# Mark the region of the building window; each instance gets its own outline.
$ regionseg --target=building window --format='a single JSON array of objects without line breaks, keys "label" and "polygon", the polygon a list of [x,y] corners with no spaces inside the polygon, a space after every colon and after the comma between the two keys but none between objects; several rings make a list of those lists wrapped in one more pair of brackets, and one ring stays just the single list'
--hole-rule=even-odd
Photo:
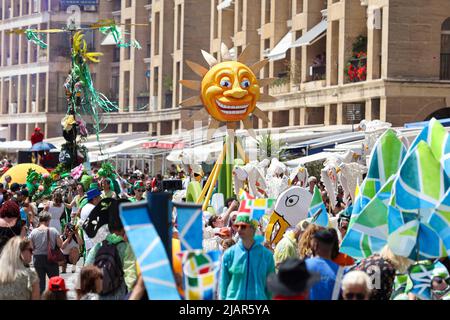
[{"label": "building window", "polygon": [[182,8],[181,4],[179,5],[177,5],[176,14],[177,18],[177,29],[176,34],[177,40],[176,49],[179,50],[180,50],[181,46],[181,33],[182,27],[181,29],[182,19]]},{"label": "building window", "polygon": [[265,0],[265,15],[264,24],[270,23],[271,19],[271,0]]},{"label": "building window", "polygon": [[303,12],[303,0],[296,0],[296,14],[299,14]]},{"label": "building window", "polygon": [[155,33],[155,55],[159,55],[159,43],[160,25],[160,12],[156,12],[155,15],[155,21],[154,25]]},{"label": "building window", "polygon": [[440,75],[440,79],[443,80],[450,80],[450,18],[447,18],[442,25],[441,34],[441,56]]}]

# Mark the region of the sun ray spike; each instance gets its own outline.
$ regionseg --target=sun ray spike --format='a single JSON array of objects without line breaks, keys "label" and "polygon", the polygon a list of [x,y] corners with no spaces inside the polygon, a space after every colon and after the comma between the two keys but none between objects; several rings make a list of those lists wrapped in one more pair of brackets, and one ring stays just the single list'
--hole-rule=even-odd
[{"label": "sun ray spike", "polygon": [[255,73],[253,74],[258,74],[259,72],[269,61],[267,58],[256,63],[249,68]]},{"label": "sun ray spike", "polygon": [[227,61],[228,61],[232,60],[231,53],[230,55],[229,49],[226,45],[225,43],[221,43],[221,52],[222,60]]},{"label": "sun ray spike", "polygon": [[212,67],[218,63],[217,59],[212,55],[209,53],[203,50],[201,50],[201,52],[205,60],[208,64],[211,68]]},{"label": "sun ray spike", "polygon": [[267,94],[262,93],[261,92],[259,101],[262,102],[276,102],[277,100],[278,99],[272,96]]},{"label": "sun ray spike", "polygon": [[264,78],[266,79],[262,79],[258,80],[260,87],[264,87],[271,84],[276,80],[279,78]]},{"label": "sun ray spike", "polygon": [[245,64],[249,61],[251,53],[254,48],[254,46],[250,44],[248,44],[243,51],[239,56],[237,60],[237,61],[242,63]]},{"label": "sun ray spike", "polygon": [[202,105],[203,103],[200,97],[201,96],[196,96],[189,98],[181,102],[180,105],[183,107],[190,107]]},{"label": "sun ray spike", "polygon": [[257,107],[256,107],[253,112],[254,115],[265,122],[270,122],[270,120],[266,114],[260,109]]},{"label": "sun ray spike", "polygon": [[198,75],[202,77],[204,77],[208,71],[206,68],[196,63],[189,60],[186,60],[186,64]]},{"label": "sun ray spike", "polygon": [[215,119],[211,119],[211,121],[207,130],[207,140],[211,140],[213,136],[213,135],[220,126],[221,124],[221,122]]},{"label": "sun ray spike", "polygon": [[202,108],[199,110],[195,111],[191,117],[191,120],[194,121],[200,121],[205,120],[205,119],[208,115],[207,111],[203,108]]},{"label": "sun ray spike", "polygon": [[201,88],[201,83],[200,81],[192,80],[180,80],[179,83],[183,85],[183,86],[193,90],[200,90]]},{"label": "sun ray spike", "polygon": [[244,127],[253,138],[256,139],[256,135],[255,132],[253,128],[253,121],[249,118],[245,118],[245,119],[241,121],[243,121]]}]

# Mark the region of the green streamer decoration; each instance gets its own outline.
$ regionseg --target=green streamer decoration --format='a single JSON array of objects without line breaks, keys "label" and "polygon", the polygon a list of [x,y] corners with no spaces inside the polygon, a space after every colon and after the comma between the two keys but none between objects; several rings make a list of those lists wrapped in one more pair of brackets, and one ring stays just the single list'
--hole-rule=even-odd
[{"label": "green streamer decoration", "polygon": [[121,48],[126,48],[133,47],[137,49],[142,49],[142,48],[139,42],[133,39],[128,42],[127,42],[123,39],[123,35],[119,28],[115,25],[110,25],[108,26],[101,27],[100,26],[99,31],[105,35],[109,35],[111,33],[117,46]]},{"label": "green streamer decoration", "polygon": [[[39,37],[37,33],[31,29],[27,29],[26,31],[25,29],[25,34],[28,40],[29,41],[37,45],[43,49],[47,49],[48,45],[40,38]],[[45,37],[44,35],[43,38]]]}]

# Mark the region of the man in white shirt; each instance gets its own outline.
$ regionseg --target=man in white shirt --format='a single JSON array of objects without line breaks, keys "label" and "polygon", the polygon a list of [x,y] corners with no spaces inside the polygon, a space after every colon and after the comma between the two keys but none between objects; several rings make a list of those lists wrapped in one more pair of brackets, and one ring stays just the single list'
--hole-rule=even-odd
[{"label": "man in white shirt", "polygon": [[[81,210],[80,215],[80,219],[78,224],[80,228],[89,216],[91,212],[95,207],[101,200],[101,191],[97,188],[93,188],[87,191],[87,198],[88,202]],[[94,245],[92,239],[88,237],[86,233],[83,233],[84,240],[86,251],[86,256],[88,255],[89,251]]]}]

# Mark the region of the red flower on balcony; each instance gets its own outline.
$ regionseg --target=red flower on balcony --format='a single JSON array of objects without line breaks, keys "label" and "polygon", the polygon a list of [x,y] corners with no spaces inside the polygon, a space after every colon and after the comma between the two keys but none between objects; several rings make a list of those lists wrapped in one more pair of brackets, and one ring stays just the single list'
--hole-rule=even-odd
[{"label": "red flower on balcony", "polygon": [[355,52],[351,58],[349,60],[345,69],[345,71],[350,81],[350,82],[354,82],[365,81],[367,76],[367,56],[366,52],[360,51],[362,52]]}]

